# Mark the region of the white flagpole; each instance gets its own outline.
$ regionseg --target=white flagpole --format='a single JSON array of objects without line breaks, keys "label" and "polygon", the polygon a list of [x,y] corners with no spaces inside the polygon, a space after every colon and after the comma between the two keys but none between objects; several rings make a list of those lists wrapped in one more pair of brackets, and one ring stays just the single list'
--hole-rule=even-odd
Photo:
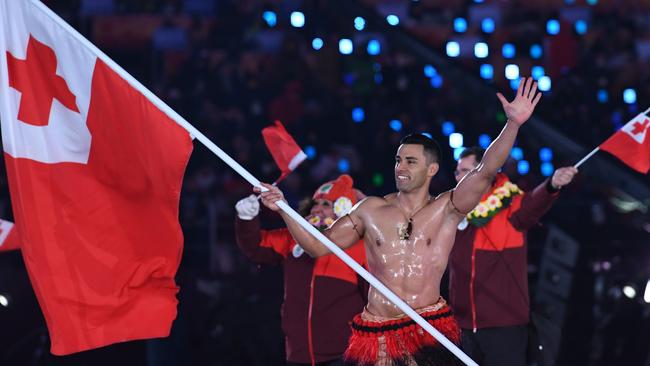
[{"label": "white flagpole", "polygon": [[[153,104],[186,130],[251,184],[256,187],[260,187],[265,190],[257,179],[204,135],[123,69],[89,41],[38,0],[29,0],[32,4],[64,29],[131,85],[135,89],[139,91]],[[306,230],[318,239],[331,251],[336,255],[405,313],[410,317],[463,362],[469,366],[479,366],[441,333],[426,321],[409,306],[336,245],[311,225],[286,203],[279,201],[275,203],[285,212],[295,220]]]},{"label": "white flagpole", "polygon": [[584,157],[577,163],[574,166],[574,168],[578,168],[586,161],[597,152],[600,150],[599,147],[596,147],[588,154]]}]

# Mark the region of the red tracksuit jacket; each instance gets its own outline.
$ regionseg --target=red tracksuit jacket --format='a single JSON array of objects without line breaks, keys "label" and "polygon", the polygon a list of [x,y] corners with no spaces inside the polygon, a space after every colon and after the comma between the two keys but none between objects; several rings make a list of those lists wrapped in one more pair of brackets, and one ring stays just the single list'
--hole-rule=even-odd
[{"label": "red tracksuit jacket", "polygon": [[[497,213],[487,225],[479,228],[470,224],[463,230],[457,230],[455,243],[450,256],[449,268],[450,282],[450,302],[459,325],[463,329],[474,329],[520,325],[527,324],[529,320],[529,302],[528,289],[526,231],[538,223],[542,215],[547,212],[558,195],[547,188],[548,179],[531,191],[516,196],[509,207]],[[505,225],[514,229],[507,232],[521,237],[514,240],[508,239],[516,245],[504,246]],[[491,224],[492,237],[482,242],[482,246],[477,245],[477,236],[486,237],[487,229]]]},{"label": "red tracksuit jacket", "polygon": [[[262,264],[284,264],[284,284],[285,294],[281,312],[282,318],[282,327],[285,337],[287,361],[297,363],[322,362],[340,358],[346,348],[351,333],[349,323],[354,316],[362,311],[366,303],[368,287],[367,283],[337,257],[332,254],[313,259],[306,253],[297,256],[295,241],[287,229],[269,230],[261,230],[258,217],[251,220],[242,220],[237,217],[236,226],[237,243],[245,255],[254,262]],[[367,268],[364,243],[360,241],[345,251],[360,264]]]}]

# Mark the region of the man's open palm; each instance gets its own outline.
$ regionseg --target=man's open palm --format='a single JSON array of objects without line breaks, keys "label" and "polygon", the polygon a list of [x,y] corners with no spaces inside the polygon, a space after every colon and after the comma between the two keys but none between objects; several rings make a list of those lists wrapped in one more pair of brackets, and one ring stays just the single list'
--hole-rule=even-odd
[{"label": "man's open palm", "polygon": [[533,78],[521,79],[520,81],[515,99],[509,103],[501,93],[497,93],[497,96],[501,102],[505,113],[509,121],[521,125],[529,119],[537,104],[541,98],[542,94],[537,92],[537,82],[533,82]]}]

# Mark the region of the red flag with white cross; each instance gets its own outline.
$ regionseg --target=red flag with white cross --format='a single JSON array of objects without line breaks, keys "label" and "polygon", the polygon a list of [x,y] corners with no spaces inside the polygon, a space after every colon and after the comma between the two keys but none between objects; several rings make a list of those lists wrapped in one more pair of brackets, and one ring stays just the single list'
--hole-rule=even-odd
[{"label": "red flag with white cross", "polygon": [[281,175],[274,183],[278,183],[291,173],[294,170],[306,159],[306,155],[288,132],[280,121],[275,121],[273,126],[266,127],[262,131],[263,138],[267,147],[278,167],[281,171]]},{"label": "red flag with white cross", "polygon": [[647,173],[650,169],[650,140],[648,130],[650,126],[650,120],[646,113],[641,113],[630,121],[598,147],[601,149],[610,153],[638,172]]},{"label": "red flag with white cross", "polygon": [[131,340],[167,336],[176,314],[178,288],[174,279],[181,257],[183,237],[178,217],[178,207],[183,174],[193,146],[189,133],[173,121],[121,76],[103,54],[42,4],[34,0],[0,0],[0,115],[4,155],[15,221],[27,270],[50,332],[52,354],[63,355]]}]

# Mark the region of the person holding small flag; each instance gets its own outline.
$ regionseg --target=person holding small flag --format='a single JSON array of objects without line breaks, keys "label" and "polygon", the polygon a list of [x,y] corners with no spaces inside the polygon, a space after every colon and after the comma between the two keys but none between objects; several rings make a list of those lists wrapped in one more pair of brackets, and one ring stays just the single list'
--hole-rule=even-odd
[{"label": "person holding small flag", "polygon": [[[237,202],[236,237],[237,243],[244,255],[257,264],[284,265],[284,302],[282,308],[282,328],[285,334],[286,359],[288,365],[306,365],[335,366],[340,365],[341,357],[347,346],[350,330],[348,324],[353,316],[361,312],[367,299],[368,284],[334,254],[314,259],[293,239],[287,228],[276,230],[262,230],[259,218],[260,205],[257,196],[251,195]],[[353,179],[345,173],[335,180],[324,183],[314,193],[312,197],[305,200],[300,210],[307,221],[319,230],[324,230],[338,218],[344,216],[360,198],[366,197],[353,187]],[[295,168],[305,160],[306,155],[280,121],[275,121],[273,125],[262,129],[263,139],[281,173],[275,184],[287,177]],[[364,242],[360,240],[346,252],[362,266],[366,266]]]},{"label": "person holding small flag", "polygon": [[[368,285],[356,273],[333,254],[316,258],[311,257],[293,238],[287,228],[275,230],[261,230],[259,212],[260,205],[257,197],[252,195],[237,202],[236,237],[238,245],[248,259],[260,264],[282,264],[284,268],[284,300],[282,308],[282,328],[285,334],[287,365],[307,365],[338,366],[348,343],[350,332],[348,324],[354,316],[362,311],[367,299]],[[302,211],[308,221],[317,228],[324,230],[338,218],[345,216],[361,196],[353,187],[353,179],[348,175],[342,175],[336,179],[321,185],[315,192]],[[364,242],[360,240],[345,251],[360,264],[366,266]]]},{"label": "person holding small flag", "polygon": [[[530,192],[524,192],[503,173],[498,173],[483,195],[480,202],[459,224],[449,263],[449,284],[450,302],[462,332],[461,340],[464,351],[482,366],[526,366],[527,330],[529,319],[529,305],[527,265],[526,231],[538,223],[540,219],[550,208],[559,195],[559,191],[573,180],[578,171],[573,167],[564,167],[556,170],[551,178],[547,179]],[[465,149],[460,155],[455,173],[456,182],[460,181],[481,163],[485,150],[477,146]]]}]

